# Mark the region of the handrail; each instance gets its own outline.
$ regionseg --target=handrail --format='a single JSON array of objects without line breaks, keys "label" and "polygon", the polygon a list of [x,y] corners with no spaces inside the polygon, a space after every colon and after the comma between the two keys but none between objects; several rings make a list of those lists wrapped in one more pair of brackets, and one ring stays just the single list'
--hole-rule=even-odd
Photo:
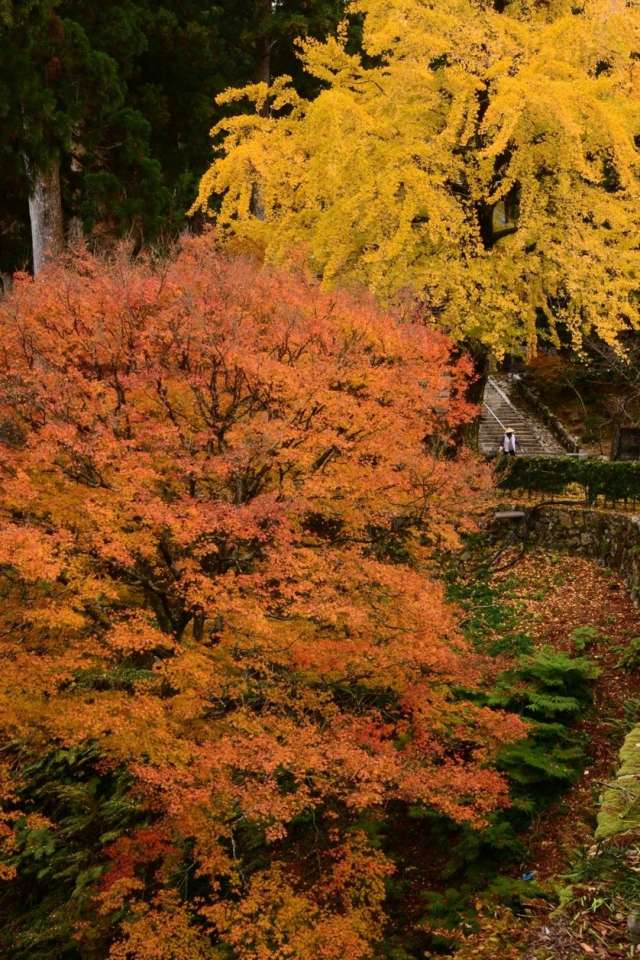
[{"label": "handrail", "polygon": [[487,381],[506,403],[516,414],[520,414],[517,408],[511,400],[498,384],[493,377],[489,376],[487,379]]},{"label": "handrail", "polygon": [[485,407],[498,423],[502,429],[506,432],[506,427],[491,408],[486,401],[483,401],[483,406]]}]

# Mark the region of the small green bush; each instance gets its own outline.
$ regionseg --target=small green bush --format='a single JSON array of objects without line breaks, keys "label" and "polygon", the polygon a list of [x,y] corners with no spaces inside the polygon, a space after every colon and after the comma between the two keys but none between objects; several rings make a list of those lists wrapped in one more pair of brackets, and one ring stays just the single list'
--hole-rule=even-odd
[{"label": "small green bush", "polygon": [[623,646],[617,648],[621,655],[619,665],[625,669],[630,670],[635,670],[640,669],[640,637],[633,637]]},{"label": "small green bush", "polygon": [[573,648],[576,653],[582,653],[588,650],[596,644],[599,640],[603,639],[598,629],[592,626],[586,625],[575,628],[570,634],[570,638]]},{"label": "small green bush", "polygon": [[565,493],[571,484],[577,484],[583,489],[587,502],[594,503],[599,495],[611,502],[640,500],[640,461],[607,461],[595,459],[564,456],[559,457],[530,457],[502,458],[497,464],[498,484],[501,489],[558,494]]},{"label": "small green bush", "polygon": [[534,809],[539,803],[547,800],[578,777],[585,762],[584,744],[570,726],[591,704],[591,683],[599,675],[598,667],[586,658],[573,657],[549,648],[544,648],[529,656],[520,657],[516,667],[502,675],[489,701],[493,705],[516,712],[531,723],[531,732],[526,739],[505,747],[499,755],[499,765],[514,785],[514,796],[522,808]]},{"label": "small green bush", "polygon": [[573,657],[563,652],[545,646],[531,655],[520,658],[515,668],[506,672],[499,680],[496,691],[491,700],[492,704],[517,712],[543,722],[556,722],[558,716],[573,717],[591,702],[591,683],[599,674],[599,668],[591,661],[586,658]]}]

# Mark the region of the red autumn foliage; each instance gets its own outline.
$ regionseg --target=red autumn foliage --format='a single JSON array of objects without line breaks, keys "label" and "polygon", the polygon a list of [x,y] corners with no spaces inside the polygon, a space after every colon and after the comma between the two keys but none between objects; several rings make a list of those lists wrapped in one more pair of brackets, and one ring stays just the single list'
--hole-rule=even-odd
[{"label": "red autumn foliage", "polygon": [[[34,281],[24,277],[0,307],[0,570],[5,601],[0,618],[0,723],[3,736],[34,756],[89,741],[98,744],[103,772],[128,770],[132,795],[151,825],[105,846],[103,876],[93,884],[94,919],[77,926],[80,942],[118,909],[110,957],[211,957],[211,945],[226,942],[240,960],[288,957],[367,958],[383,922],[384,880],[391,866],[354,828],[363,812],[389,802],[423,803],[459,822],[478,823],[506,798],[505,785],[490,763],[498,745],[521,734],[518,722],[459,696],[481,683],[485,666],[463,641],[433,568],[435,547],[454,545],[460,531],[473,527],[472,508],[487,485],[484,469],[469,454],[445,455],[453,432],[474,414],[464,399],[469,364],[451,358],[451,344],[417,317],[388,315],[367,298],[324,292],[313,282],[220,254],[207,239],[188,242],[169,264],[79,258]],[[197,879],[198,897],[177,896],[180,856]],[[304,842],[314,852],[315,876],[297,863],[302,822],[314,822]],[[249,827],[262,837],[263,860],[253,867],[243,841]],[[15,806],[8,776],[5,799]]]}]

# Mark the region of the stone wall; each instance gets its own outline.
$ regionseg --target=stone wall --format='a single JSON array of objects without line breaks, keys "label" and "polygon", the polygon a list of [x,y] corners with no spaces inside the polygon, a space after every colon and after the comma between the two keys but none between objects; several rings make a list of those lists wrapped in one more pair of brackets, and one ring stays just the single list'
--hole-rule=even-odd
[{"label": "stone wall", "polygon": [[640,603],[640,515],[631,515],[601,510],[593,510],[561,505],[550,505],[523,508],[525,518],[494,521],[494,530],[499,537],[520,527],[524,537],[525,529],[529,543],[542,545],[558,551],[573,553],[597,559],[608,567],[619,572],[627,584],[636,602]]},{"label": "stone wall", "polygon": [[581,449],[578,439],[569,433],[563,424],[543,401],[533,386],[521,374],[513,377],[514,388],[526,401],[543,422],[551,431],[563,448],[572,453],[576,453]]}]

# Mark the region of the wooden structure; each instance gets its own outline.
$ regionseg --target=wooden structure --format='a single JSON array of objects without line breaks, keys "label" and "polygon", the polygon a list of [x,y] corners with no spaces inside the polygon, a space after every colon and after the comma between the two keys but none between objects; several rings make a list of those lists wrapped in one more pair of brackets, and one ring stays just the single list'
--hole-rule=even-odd
[{"label": "wooden structure", "polygon": [[640,460],[640,426],[627,426],[618,428],[614,436],[611,453],[611,460]]}]

